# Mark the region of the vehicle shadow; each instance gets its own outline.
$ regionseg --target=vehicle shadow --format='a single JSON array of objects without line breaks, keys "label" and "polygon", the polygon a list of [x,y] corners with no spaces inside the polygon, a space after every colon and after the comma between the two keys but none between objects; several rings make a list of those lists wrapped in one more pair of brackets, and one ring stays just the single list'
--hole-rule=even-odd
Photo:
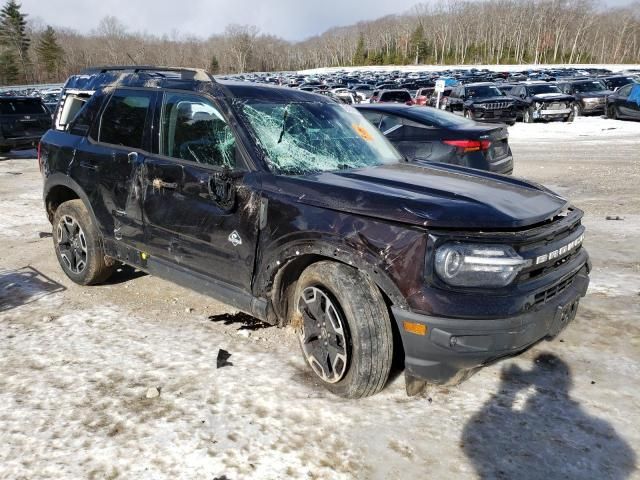
[{"label": "vehicle shadow", "polygon": [[579,403],[571,398],[569,391],[572,385],[571,371],[565,361],[550,353],[542,353],[536,357],[533,369],[526,371],[514,366],[503,368],[501,383],[498,390],[467,423],[462,433],[462,448],[481,479],[553,479],[557,478],[570,479],[626,479],[634,472],[636,459],[634,452],[624,439],[620,437],[609,423],[586,412]]},{"label": "vehicle shadow", "polygon": [[247,314],[242,312],[238,312],[234,314],[226,313],[209,316],[208,319],[213,322],[221,322],[225,325],[241,324],[238,330],[248,330],[253,331],[266,328],[273,326]]},{"label": "vehicle shadow", "polygon": [[0,153],[0,161],[4,160],[27,159],[32,160],[37,157],[37,153],[36,149],[30,148],[32,149],[17,150],[13,150],[9,152],[4,153]]},{"label": "vehicle shadow", "polygon": [[46,296],[64,291],[67,288],[56,282],[29,265],[22,268],[14,270],[0,270],[0,313],[10,310],[14,308],[34,302]]},{"label": "vehicle shadow", "polygon": [[143,271],[139,270],[128,265],[123,264],[117,267],[117,268],[103,284],[104,285],[115,285],[127,282],[147,275],[147,273]]}]

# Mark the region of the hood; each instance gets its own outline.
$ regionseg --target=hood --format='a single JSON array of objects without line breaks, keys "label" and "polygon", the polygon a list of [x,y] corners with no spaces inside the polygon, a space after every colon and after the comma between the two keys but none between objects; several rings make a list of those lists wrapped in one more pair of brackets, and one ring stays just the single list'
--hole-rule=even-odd
[{"label": "hood", "polygon": [[542,93],[531,96],[534,101],[538,101],[565,100],[573,100],[572,96],[562,93]]},{"label": "hood", "polygon": [[364,169],[321,173],[298,177],[273,176],[273,185],[263,184],[263,188],[294,197],[296,202],[330,209],[343,212],[427,227],[479,230],[514,229],[530,226],[551,218],[568,205],[567,201],[540,186],[509,177],[443,164],[423,165],[400,163]]}]

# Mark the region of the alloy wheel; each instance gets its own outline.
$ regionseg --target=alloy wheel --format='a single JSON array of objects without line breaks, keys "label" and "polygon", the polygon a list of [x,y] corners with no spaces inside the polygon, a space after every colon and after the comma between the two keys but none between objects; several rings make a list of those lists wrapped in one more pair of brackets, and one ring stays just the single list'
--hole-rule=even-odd
[{"label": "alloy wheel", "polygon": [[87,265],[88,249],[85,234],[77,221],[71,215],[65,215],[61,217],[57,227],[57,235],[58,249],[63,262],[72,273],[79,274],[83,272]]},{"label": "alloy wheel", "polygon": [[302,327],[299,337],[304,356],[316,374],[327,383],[336,383],[343,378],[347,370],[349,358],[345,321],[332,301],[324,291],[314,286],[305,288],[298,302],[298,308],[302,316]]}]

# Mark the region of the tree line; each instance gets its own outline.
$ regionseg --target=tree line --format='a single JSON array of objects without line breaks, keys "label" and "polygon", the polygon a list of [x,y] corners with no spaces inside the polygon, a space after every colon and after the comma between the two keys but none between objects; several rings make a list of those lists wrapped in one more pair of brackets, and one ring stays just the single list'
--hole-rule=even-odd
[{"label": "tree line", "polygon": [[30,20],[16,0],[8,0],[0,11],[0,84],[57,82],[89,66],[111,64],[152,64],[206,68],[213,74],[261,71],[296,70],[329,66],[424,64],[617,63],[640,63],[640,2],[624,7],[607,7],[592,0],[447,0],[418,4],[408,12],[332,29],[303,41],[291,42],[270,34],[262,33],[253,25],[230,25],[222,32],[205,39],[188,34],[152,35],[130,31],[114,16],[102,18],[96,29],[86,35],[65,27],[55,27]]}]

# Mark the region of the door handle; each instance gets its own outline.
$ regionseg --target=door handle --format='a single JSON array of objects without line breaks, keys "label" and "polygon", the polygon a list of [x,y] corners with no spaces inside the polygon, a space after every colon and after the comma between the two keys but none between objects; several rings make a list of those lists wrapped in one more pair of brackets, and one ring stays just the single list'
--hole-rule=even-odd
[{"label": "door handle", "polygon": [[152,184],[154,189],[177,189],[178,185],[177,183],[173,182],[166,182],[159,178],[155,178],[154,180],[153,178]]}]

